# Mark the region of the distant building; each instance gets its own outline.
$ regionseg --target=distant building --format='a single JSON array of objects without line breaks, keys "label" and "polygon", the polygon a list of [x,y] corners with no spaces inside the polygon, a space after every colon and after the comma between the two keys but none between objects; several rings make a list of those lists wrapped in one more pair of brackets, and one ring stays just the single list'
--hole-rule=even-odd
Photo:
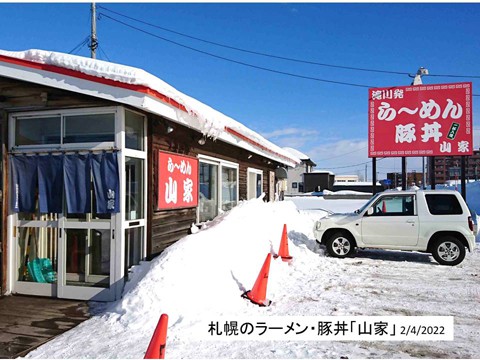
[{"label": "distant building", "polygon": [[[434,158],[435,184],[441,184],[445,183],[449,180],[458,180],[461,176],[461,156],[438,156]],[[480,150],[473,150],[473,156],[466,156],[466,178],[470,180],[480,180]],[[432,158],[428,157],[428,172],[430,172]],[[428,173],[428,179],[430,179],[430,173]]]},{"label": "distant building", "polygon": [[305,192],[322,191],[326,189],[331,190],[333,189],[333,185],[335,181],[335,174],[329,171],[321,170],[317,170],[309,173],[305,173],[303,176],[305,185]]},{"label": "distant building", "polygon": [[[359,182],[361,181],[353,182],[347,182],[343,181],[339,182],[335,181],[332,188],[333,192],[344,191],[351,191],[369,193],[373,193],[373,187],[372,182]],[[377,182],[375,188],[376,186],[375,193],[383,191],[384,189],[380,182]]]},{"label": "distant building", "polygon": [[301,163],[294,168],[289,168],[287,178],[287,188],[286,193],[291,195],[314,191],[312,190],[306,190],[305,184],[304,175],[312,172],[312,170],[316,165],[308,156],[301,152],[295,149],[288,147],[284,147],[283,149],[297,158],[301,160]]},{"label": "distant building", "polygon": [[[402,172],[396,172],[394,173],[387,173],[387,178],[388,182],[384,182],[386,188],[395,188],[403,186],[402,181]],[[407,188],[414,184],[419,187],[424,184],[423,173],[414,171],[407,173]]]},{"label": "distant building", "polygon": [[359,180],[359,176],[357,175],[335,175],[335,182],[340,183],[349,183],[358,182]]}]

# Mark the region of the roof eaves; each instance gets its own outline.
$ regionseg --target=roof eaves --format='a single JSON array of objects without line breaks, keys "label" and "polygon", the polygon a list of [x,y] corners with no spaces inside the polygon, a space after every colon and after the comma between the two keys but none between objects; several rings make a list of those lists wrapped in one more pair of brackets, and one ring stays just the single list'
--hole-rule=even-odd
[{"label": "roof eaves", "polygon": [[[2,75],[9,77],[17,77],[21,79],[64,89],[80,93],[85,93],[82,88],[75,86],[68,86],[64,80],[66,78],[56,79],[44,76],[43,72],[47,72],[65,76],[75,79],[125,90],[137,93],[137,101],[132,102],[129,97],[120,97],[111,94],[110,88],[103,88],[104,91],[99,92],[95,91],[86,91],[88,96],[89,95],[131,105],[152,112],[165,116],[165,111],[153,111],[151,102],[146,99],[142,101],[138,102],[138,93],[157,101],[167,104],[175,109],[195,117],[199,117],[196,113],[187,109],[186,106],[154,89],[142,85],[127,83],[103,77],[87,74],[83,72],[54,65],[36,62],[0,54],[0,62],[6,63],[18,69],[25,68],[36,71],[41,76],[34,79],[23,72],[23,76],[19,76],[11,73]],[[263,156],[289,166],[294,166],[301,161],[292,155],[288,156],[281,154],[282,150],[276,151],[269,148],[252,139],[239,131],[226,126],[225,131],[238,137],[261,150]],[[186,121],[179,121],[178,112],[176,116],[172,116],[171,110],[168,117],[172,120],[181,123],[184,125],[188,125]],[[275,148],[277,146],[265,139],[263,139],[265,143],[271,144]],[[193,126],[195,130],[202,131],[200,126]],[[63,86],[59,86],[59,82],[64,82]],[[242,147],[238,142],[236,146]]]}]

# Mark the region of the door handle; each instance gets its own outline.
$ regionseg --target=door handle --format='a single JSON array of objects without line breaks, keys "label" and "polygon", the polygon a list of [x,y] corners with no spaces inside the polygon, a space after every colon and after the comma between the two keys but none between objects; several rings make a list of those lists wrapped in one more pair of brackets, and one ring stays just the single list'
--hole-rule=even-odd
[{"label": "door handle", "polygon": [[408,220],[405,222],[414,224],[415,222],[415,220]]}]

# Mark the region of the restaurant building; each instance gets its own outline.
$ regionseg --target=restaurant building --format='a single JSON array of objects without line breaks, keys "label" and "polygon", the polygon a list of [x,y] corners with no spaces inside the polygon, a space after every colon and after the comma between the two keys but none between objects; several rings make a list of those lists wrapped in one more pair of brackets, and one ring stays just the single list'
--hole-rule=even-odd
[{"label": "restaurant building", "polygon": [[297,166],[300,160],[235,120],[180,92],[156,77],[140,69],[72,55],[38,50],[30,50],[23,52],[0,51],[0,123],[2,138],[1,215],[1,294],[14,293],[76,299],[111,301],[120,297],[129,269],[140,261],[152,258],[179,239],[189,234],[192,225],[204,223],[229,210],[240,201],[264,196],[264,201],[273,201],[276,196],[276,184],[286,173],[285,168]]}]

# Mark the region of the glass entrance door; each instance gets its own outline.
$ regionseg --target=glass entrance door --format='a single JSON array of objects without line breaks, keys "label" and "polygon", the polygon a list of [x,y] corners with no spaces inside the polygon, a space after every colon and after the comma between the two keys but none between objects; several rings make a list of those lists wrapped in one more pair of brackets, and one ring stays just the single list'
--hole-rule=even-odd
[{"label": "glass entrance door", "polygon": [[17,225],[14,229],[14,237],[16,242],[15,271],[14,275],[15,283],[15,292],[24,294],[48,296],[57,296],[58,252],[58,218],[57,214],[43,214],[19,213],[18,218]]},{"label": "glass entrance door", "polygon": [[19,214],[16,229],[16,240],[17,244],[15,284],[15,293],[87,300],[110,301],[114,299],[114,292],[111,288],[112,282],[113,265],[112,261],[115,247],[114,238],[114,216],[104,219],[92,219],[90,214],[86,214],[85,219],[81,220],[69,219],[58,214],[44,214],[39,216],[32,214]]},{"label": "glass entrance door", "polygon": [[59,258],[58,297],[65,298],[106,301],[114,300],[114,293],[111,288],[112,282],[114,251],[115,246],[114,233],[115,216],[109,216],[105,219],[94,218],[91,214],[84,214],[84,219],[74,219],[64,216],[61,221],[62,227],[59,245]]}]

